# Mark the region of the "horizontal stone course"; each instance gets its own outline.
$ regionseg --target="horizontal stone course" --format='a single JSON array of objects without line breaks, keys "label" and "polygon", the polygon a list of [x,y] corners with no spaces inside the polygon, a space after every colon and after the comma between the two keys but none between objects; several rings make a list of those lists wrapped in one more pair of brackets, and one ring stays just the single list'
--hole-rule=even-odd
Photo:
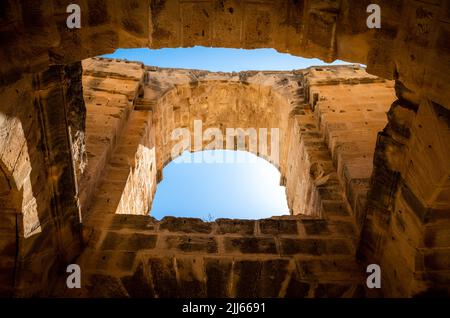
[{"label": "horizontal stone course", "polygon": [[[338,280],[342,279],[355,280],[361,279],[363,272],[363,268],[357,264],[351,256],[346,256],[339,258],[308,259],[303,259],[301,258],[296,260],[296,271],[300,279],[312,281],[316,280],[320,277],[321,279]],[[348,277],[349,273],[352,273],[352,277]]]},{"label": "horizontal stone course", "polygon": [[280,220],[268,219],[259,220],[259,225],[260,233],[263,234],[279,235],[283,234],[287,235],[292,234],[297,234],[298,232],[297,221],[293,220]]},{"label": "horizontal stone course", "polygon": [[335,255],[342,254],[347,255],[351,255],[352,253],[351,247],[347,241],[342,239],[306,239],[280,238],[281,252],[283,255],[304,254],[315,256],[319,256],[327,254]]},{"label": "horizontal stone course", "polygon": [[252,220],[243,220],[223,219],[218,219],[214,222],[217,224],[217,234],[231,234],[252,235],[254,232],[256,222]]},{"label": "horizontal stone course", "polygon": [[217,240],[214,236],[184,235],[169,235],[160,237],[164,241],[163,245],[164,249],[183,252],[193,252],[214,253],[218,253],[218,247]]},{"label": "horizontal stone course", "polygon": [[230,296],[230,282],[232,271],[232,267],[233,263],[231,258],[205,258],[205,265],[206,283],[207,293],[208,297],[218,298]]},{"label": "horizontal stone course", "polygon": [[224,237],[225,252],[227,253],[240,252],[246,254],[276,254],[277,252],[275,241],[273,238],[246,237],[239,238],[232,237]]},{"label": "horizontal stone course", "polygon": [[158,227],[159,222],[155,218],[144,215],[123,215],[115,214],[109,226],[109,230],[134,230],[156,231]]},{"label": "horizontal stone course", "polygon": [[301,239],[285,238],[281,238],[280,241],[282,254],[286,255],[299,254],[307,254],[315,256],[321,255],[326,253],[326,246],[324,240],[314,239]]},{"label": "horizontal stone course", "polygon": [[200,219],[196,218],[177,218],[168,216],[163,218],[161,222],[159,227],[160,231],[165,230],[172,232],[198,233],[206,234],[211,233],[212,229],[212,224],[210,223],[204,222]]},{"label": "horizontal stone course", "polygon": [[155,248],[156,242],[156,235],[150,235],[138,233],[123,234],[116,232],[108,232],[102,244],[101,249],[106,250],[126,250],[133,251],[151,249]]},{"label": "horizontal stone course", "polygon": [[315,235],[330,234],[330,230],[329,229],[326,221],[316,220],[304,220],[303,219],[302,224],[305,229],[305,233],[308,235]]}]

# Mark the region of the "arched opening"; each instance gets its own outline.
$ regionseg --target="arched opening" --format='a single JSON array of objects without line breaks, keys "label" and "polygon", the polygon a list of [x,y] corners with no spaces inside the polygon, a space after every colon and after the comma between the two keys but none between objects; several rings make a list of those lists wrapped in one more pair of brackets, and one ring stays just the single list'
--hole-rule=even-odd
[{"label": "arched opening", "polygon": [[286,198],[285,187],[279,185],[280,181],[280,174],[276,167],[265,160],[245,151],[215,150],[209,150],[193,153],[185,152],[164,168],[164,178],[158,185],[149,215],[159,220],[165,216],[186,217],[194,217],[210,222],[220,218],[243,219],[260,219],[289,214]]},{"label": "arched opening", "polygon": [[[146,214],[152,203],[157,183],[163,179],[163,168],[185,150],[196,151],[215,149],[246,150],[265,158],[280,169],[282,185],[286,187],[290,215],[301,214],[320,217],[327,201],[332,201],[340,206],[348,200],[352,210],[358,210],[356,219],[361,223],[371,171],[376,136],[386,123],[385,112],[394,98],[392,83],[366,73],[364,68],[354,65],[311,67],[305,70],[287,71],[253,71],[225,73],[196,70],[150,67],[137,62],[98,58],[84,61],[84,78],[85,98],[88,111],[88,154],[91,150],[99,153],[91,157],[89,169],[95,173],[91,180],[101,180],[98,174],[107,169],[108,162],[116,147],[119,155],[112,159],[113,167],[108,187],[96,194],[109,204],[112,191],[118,192],[110,206],[115,213]],[[132,135],[141,129],[144,139],[125,137],[128,141],[119,141],[120,134],[129,134],[123,130],[127,128]],[[86,189],[94,190],[96,186],[82,184],[82,199],[90,196]],[[136,117],[136,123],[126,128],[128,114]],[[130,161],[135,161],[135,171],[127,178]],[[98,127],[102,120],[111,133]],[[140,154],[136,157],[122,157],[126,148],[129,155]],[[133,196],[136,188],[141,188],[139,198]],[[118,184],[119,169],[124,181]],[[128,146],[142,144],[141,150]],[[362,132],[356,138],[352,130]],[[367,99],[377,99],[368,104]]]},{"label": "arched opening", "polygon": [[[352,157],[352,153],[332,152],[333,160],[337,159],[338,173],[347,178],[346,189],[354,207],[368,206],[366,216],[363,212],[358,219],[363,221],[360,249],[365,261],[382,263],[383,267],[388,269],[383,284],[388,295],[414,295],[435,285],[448,291],[448,247],[446,225],[448,221],[448,145],[441,141],[448,139],[449,78],[448,63],[450,52],[448,45],[449,32],[448,1],[418,2],[381,1],[383,25],[381,29],[369,29],[366,23],[368,1],[281,1],[255,2],[251,1],[201,2],[139,0],[131,2],[83,2],[83,29],[70,31],[65,27],[66,7],[58,2],[33,8],[25,1],[2,3],[3,13],[2,34],[7,35],[0,55],[2,59],[0,85],[14,85],[23,75],[47,70],[49,65],[71,63],[89,57],[111,52],[118,47],[173,47],[199,45],[222,47],[268,47],[302,56],[320,57],[329,62],[337,58],[367,64],[369,72],[387,78],[395,79],[397,100],[391,107],[388,124],[378,136],[368,203],[361,199],[360,193],[366,191],[367,169],[347,167],[338,164]],[[321,97],[328,97],[312,87],[304,91],[313,110],[322,114],[328,107]],[[325,129],[328,144],[335,150],[356,149],[348,145],[336,145],[336,130],[343,125],[330,123],[316,128]],[[329,164],[315,165],[312,173],[323,194],[330,198],[336,198],[333,187],[320,187]],[[335,114],[320,116],[320,124],[325,118],[332,119],[341,111],[333,108]],[[298,129],[312,129],[308,118],[298,118],[306,123]],[[153,107],[152,101],[141,101],[140,109]],[[288,158],[289,166],[286,170],[296,170],[299,166]],[[71,153],[63,145],[56,153]],[[396,264],[404,264],[401,274],[395,270]],[[33,131],[38,132],[45,130],[41,122]],[[78,219],[70,218],[68,227],[78,223]],[[351,129],[339,136],[345,139],[352,133]],[[55,175],[55,179],[70,180],[64,175]],[[353,122],[344,122],[344,127],[354,127]],[[301,109],[295,109],[296,115],[304,116]],[[55,127],[62,127],[50,122],[50,132]],[[99,163],[108,157],[98,155]],[[312,140],[318,131],[310,131]],[[151,157],[151,145],[145,155]],[[288,190],[293,185],[286,179]],[[77,194],[69,191],[68,198]],[[326,180],[337,181],[331,176]],[[55,220],[67,220],[58,216]],[[62,117],[57,122],[65,123]],[[295,200],[291,204],[295,211]],[[50,167],[43,165],[46,172]]]},{"label": "arched opening", "polygon": [[144,63],[146,65],[164,68],[177,68],[184,69],[201,70],[213,72],[231,72],[254,71],[289,71],[297,69],[305,69],[311,66],[346,65],[351,64],[340,60],[336,60],[331,63],[326,63],[318,58],[305,58],[287,53],[282,53],[272,49],[266,48],[244,49],[220,47],[216,47],[194,46],[195,47],[151,49],[147,48],[127,49],[117,49],[111,54],[102,55],[103,58],[119,59]]},{"label": "arched opening", "polygon": [[[284,155],[287,151],[286,139],[288,138],[289,111],[290,107],[286,98],[276,91],[273,85],[277,80],[272,78],[272,83],[260,83],[256,75],[253,82],[226,73],[222,80],[217,80],[212,76],[197,74],[199,80],[194,83],[184,84],[177,84],[158,99],[155,110],[156,122],[156,149],[162,154],[157,160],[158,171],[184,150],[197,151],[207,149],[232,149],[247,150],[265,158],[283,171],[285,163]],[[166,76],[165,71],[153,77],[155,81]]]},{"label": "arched opening", "polygon": [[[290,71],[223,73],[150,67],[135,62],[106,59],[92,59],[84,62],[87,79],[85,87],[89,95],[88,108],[102,107],[114,99],[117,90],[123,88],[131,111],[105,171],[105,176],[95,194],[93,203],[86,217],[85,226],[97,234],[90,234],[94,239],[93,244],[111,253],[114,259],[125,257],[121,248],[137,252],[144,251],[152,264],[162,262],[170,268],[179,262],[178,253],[198,253],[199,266],[207,266],[203,257],[208,253],[228,258],[235,253],[256,255],[261,253],[289,255],[344,255],[346,266],[353,267],[355,261],[346,257],[354,253],[352,240],[360,229],[355,228],[355,221],[337,170],[341,163],[340,172],[348,177],[349,188],[361,184],[353,180],[361,176],[348,175],[350,158],[360,158],[361,152],[352,152],[356,148],[341,144],[352,137],[351,130],[357,127],[364,130],[366,112],[374,112],[374,119],[389,106],[389,96],[369,108],[359,108],[367,84],[373,92],[393,91],[391,83],[370,75],[358,66],[332,67],[313,67],[306,70]],[[264,157],[282,171],[281,184],[286,187],[290,215],[272,218],[235,220],[221,219],[215,222],[207,216],[198,218],[165,216],[159,221],[147,216],[158,184],[166,178],[162,171],[184,151],[200,151],[206,149],[238,149],[239,145],[243,146],[254,153]],[[259,142],[252,139],[252,135],[259,137],[264,128],[268,136],[272,128],[279,129],[278,156],[272,157],[273,149],[270,136],[266,139],[262,150]],[[225,287],[222,292],[228,295],[246,293],[239,287],[230,291]],[[157,295],[171,294],[168,289],[162,286]],[[333,101],[333,89],[340,92],[338,101]],[[369,137],[374,140],[378,131],[374,128]],[[152,278],[154,286],[160,286],[159,278]],[[344,279],[358,279],[357,275],[352,278],[347,271]],[[373,154],[373,146],[361,150]],[[174,287],[175,293],[184,292],[182,287]],[[162,260],[153,260],[154,255],[162,255]],[[175,253],[175,262],[166,253]],[[270,293],[280,294],[277,286]],[[113,93],[108,92],[108,86],[116,88]],[[132,235],[121,228],[133,229]],[[182,286],[182,282],[173,282],[174,286]],[[198,294],[208,294],[202,288]],[[231,129],[230,139],[225,137]],[[121,69],[126,76],[119,76]],[[224,241],[224,248],[217,243]],[[367,137],[361,133],[358,138]]]}]

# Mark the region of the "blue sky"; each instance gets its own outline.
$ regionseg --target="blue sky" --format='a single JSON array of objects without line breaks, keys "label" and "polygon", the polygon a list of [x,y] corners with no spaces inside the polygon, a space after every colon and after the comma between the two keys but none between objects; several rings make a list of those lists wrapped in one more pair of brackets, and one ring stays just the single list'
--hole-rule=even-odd
[{"label": "blue sky", "polygon": [[[264,218],[276,215],[288,214],[284,187],[279,186],[280,175],[277,169],[268,162],[249,153],[243,155],[248,159],[246,163],[170,163],[163,171],[164,179],[159,183],[153,204],[151,215],[159,219],[167,215],[189,217],[198,217],[208,221],[223,217],[228,218],[255,219]],[[153,50],[144,48],[136,49],[120,49],[104,57],[124,59],[132,61],[140,61],[147,65],[163,67],[200,69],[204,70],[229,72],[247,70],[286,70],[301,69],[316,65],[329,65],[317,59],[307,59],[279,53],[272,49],[259,49],[251,50],[216,48],[194,47],[190,48],[163,49]],[[182,157],[186,158],[192,154],[184,153]],[[332,64],[345,64],[341,60]]]},{"label": "blue sky", "polygon": [[[307,59],[298,57],[283,53],[279,53],[273,49],[256,49],[252,50],[217,48],[209,48],[197,46],[190,48],[168,48],[153,50],[147,48],[129,49],[118,49],[112,54],[104,55],[104,57],[126,59],[132,61],[140,61],[147,65],[162,67],[182,68],[229,72],[247,70],[284,70],[301,69],[316,65],[328,65],[318,59]],[[343,64],[346,62],[336,61],[331,64]]]},{"label": "blue sky", "polygon": [[194,163],[194,156],[201,157],[205,153],[213,151],[207,151],[191,153],[185,151],[181,157],[187,158],[191,157],[191,163],[177,162],[173,161],[166,166],[163,172],[163,179],[158,185],[151,213],[157,220],[167,215],[197,217],[207,221],[213,220],[217,218],[237,218],[256,219],[278,215],[289,214],[285,194],[285,187],[279,186],[280,174],[276,167],[265,160],[250,153],[241,151],[237,152],[226,150],[214,150],[215,154],[222,153],[234,154],[238,153],[241,157],[233,163]]}]

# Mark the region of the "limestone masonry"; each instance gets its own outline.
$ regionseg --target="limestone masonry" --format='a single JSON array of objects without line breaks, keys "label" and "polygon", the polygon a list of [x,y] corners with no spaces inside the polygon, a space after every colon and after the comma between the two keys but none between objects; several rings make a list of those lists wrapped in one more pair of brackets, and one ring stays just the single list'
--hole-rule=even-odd
[{"label": "limestone masonry", "polygon": [[[71,295],[82,296],[118,296],[279,297],[359,296],[365,294],[363,267],[357,263],[355,257],[370,177],[377,133],[387,124],[386,112],[394,99],[393,83],[370,75],[358,66],[318,67],[290,72],[277,71],[226,73],[148,67],[137,63],[97,58],[83,61],[83,85],[86,104],[86,140],[87,166],[79,181],[84,236],[87,246],[77,263],[83,268],[88,287]],[[170,133],[177,127],[192,127],[194,119],[202,119],[204,127],[250,127],[281,128],[281,151],[280,167],[292,216],[255,221],[221,219],[213,223],[206,223],[201,220],[165,217],[161,222],[147,216],[157,184],[161,179],[163,166],[172,160],[170,152],[174,143]]]},{"label": "limestone masonry", "polygon": [[[367,6],[371,1],[350,0],[334,1],[195,1],[161,0],[79,1],[83,16],[81,29],[66,29],[67,1],[42,1],[32,6],[29,1],[5,1],[0,3],[0,231],[0,296],[26,297],[410,297],[450,295],[450,1],[378,1],[383,13],[381,29],[366,28]],[[291,214],[260,220],[219,219],[208,223],[198,219],[167,217],[159,221],[147,215],[176,141],[170,137],[175,128],[194,130],[194,120],[202,120],[203,129],[216,127],[225,132],[227,128],[279,128],[279,159],[257,153],[279,167]],[[317,57],[329,62],[337,58],[367,65],[328,66],[289,71],[253,71],[226,73],[152,67],[133,62],[94,57],[121,47],[185,47],[194,45],[247,48],[269,47],[303,57]],[[82,271],[82,288],[68,289],[66,283],[68,264],[79,264]],[[377,263],[382,270],[380,290],[366,287],[366,267]]]}]

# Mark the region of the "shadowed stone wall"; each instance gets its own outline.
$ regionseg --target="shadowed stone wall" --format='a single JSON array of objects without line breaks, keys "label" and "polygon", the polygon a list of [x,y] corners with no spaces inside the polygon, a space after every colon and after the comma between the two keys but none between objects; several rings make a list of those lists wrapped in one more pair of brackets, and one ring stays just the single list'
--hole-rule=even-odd
[{"label": "shadowed stone wall", "polygon": [[2,184],[0,205],[2,224],[1,228],[2,246],[2,290],[7,287],[6,295],[28,296],[48,294],[55,279],[55,272],[64,273],[66,263],[74,259],[80,251],[80,235],[79,208],[77,202],[77,192],[75,179],[73,150],[72,146],[83,144],[74,142],[78,136],[68,133],[83,130],[84,102],[80,99],[81,87],[81,62],[67,66],[54,66],[45,72],[23,77],[16,85],[3,88],[0,118],[0,137]]}]

